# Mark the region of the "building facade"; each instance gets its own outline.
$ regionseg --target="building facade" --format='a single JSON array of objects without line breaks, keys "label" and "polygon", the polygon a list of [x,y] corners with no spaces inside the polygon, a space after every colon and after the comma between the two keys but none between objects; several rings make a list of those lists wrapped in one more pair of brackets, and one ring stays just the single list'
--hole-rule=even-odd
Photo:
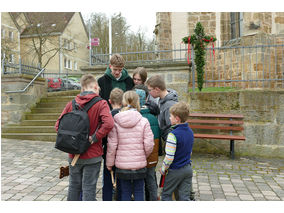
[{"label": "building facade", "polygon": [[[154,32],[156,36],[156,45],[158,50],[171,50],[181,48],[188,48],[188,46],[182,43],[182,38],[189,36],[193,34],[197,22],[200,22],[204,28],[205,34],[218,38],[214,43],[215,51],[207,51],[206,55],[205,80],[211,81],[214,87],[217,81],[223,81],[223,86],[240,86],[244,88],[250,87],[248,81],[253,83],[252,87],[266,87],[263,82],[268,81],[269,87],[274,87],[283,86],[284,69],[283,60],[283,46],[278,46],[284,43],[284,12],[156,12],[156,24]],[[165,57],[175,59],[174,51],[168,53]],[[188,51],[182,52],[187,58]],[[276,79],[271,86],[272,79]],[[214,47],[210,44],[209,48]],[[272,45],[278,45],[277,47]]]},{"label": "building facade", "polygon": [[80,73],[80,67],[89,65],[89,52],[87,48],[88,42],[88,35],[82,16],[80,12],[10,12],[12,13],[2,12],[2,29],[6,29],[7,22],[10,18],[16,27],[12,26],[14,30],[18,29],[18,40],[17,42],[19,58],[21,58],[22,63],[29,64],[35,64],[40,66],[46,68],[45,73],[66,74],[64,73],[73,74]]}]

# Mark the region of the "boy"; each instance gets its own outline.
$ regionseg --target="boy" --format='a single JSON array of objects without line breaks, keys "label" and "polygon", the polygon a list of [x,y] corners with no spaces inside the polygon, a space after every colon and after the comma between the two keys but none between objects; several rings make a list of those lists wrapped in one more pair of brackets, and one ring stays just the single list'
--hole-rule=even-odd
[{"label": "boy", "polygon": [[170,109],[170,121],[173,126],[173,130],[168,135],[166,143],[166,155],[163,161],[162,166],[160,169],[160,173],[164,175],[166,174],[164,186],[162,193],[162,201],[172,201],[172,193],[177,190],[180,201],[190,201],[190,191],[192,183],[192,179],[191,156],[194,139],[193,133],[188,125],[187,121],[189,114],[189,106],[184,102],[180,102],[173,105]]},{"label": "boy", "polygon": [[150,95],[154,98],[159,98],[159,102],[158,103],[160,110],[160,112],[158,116],[159,125],[161,130],[161,137],[163,140],[162,146],[163,148],[160,152],[164,152],[164,147],[166,139],[168,134],[171,130],[171,123],[169,117],[169,108],[178,102],[178,96],[176,91],[171,89],[167,89],[166,86],[164,79],[160,75],[156,75],[149,78],[146,83]]},{"label": "boy", "polygon": [[127,70],[124,68],[125,64],[125,61],[122,56],[118,54],[115,54],[111,57],[109,66],[105,72],[103,76],[98,79],[98,83],[101,89],[100,94],[100,96],[104,99],[108,101],[109,99],[110,93],[113,89],[117,87],[123,90],[124,92],[132,89],[134,85],[134,83],[132,79],[128,74]]},{"label": "boy", "polygon": [[[102,155],[103,155],[102,142],[102,138],[106,136],[110,132],[114,125],[114,122],[108,105],[105,100],[101,100],[95,104],[89,109],[88,113],[90,124],[90,133],[89,140],[91,144],[89,148],[85,153],[81,154],[75,166],[70,165],[75,155],[69,154],[69,185],[67,201],[80,201],[80,194],[82,191],[82,201],[96,201],[96,187],[101,165]],[[82,76],[81,81],[82,92],[76,96],[75,101],[82,107],[91,100],[98,95],[99,91],[99,87],[96,80],[94,76],[90,74],[85,74],[87,75]],[[72,100],[66,106],[63,111],[56,123],[55,127],[58,131],[59,119],[66,113],[72,111]]]},{"label": "boy", "polygon": [[[113,195],[113,188],[110,171],[107,169],[106,164],[107,143],[107,138],[104,138],[103,141],[104,154],[103,156],[104,160],[103,177],[103,191],[102,195],[103,201],[112,201]],[[121,110],[122,106],[123,91],[119,88],[115,88],[111,91],[110,96],[109,103],[111,104],[112,108],[112,109],[111,113],[113,117]],[[117,198],[116,198],[118,201],[121,200],[120,185],[118,179],[117,180]],[[113,168],[114,172],[114,176],[115,174],[115,168]]]}]

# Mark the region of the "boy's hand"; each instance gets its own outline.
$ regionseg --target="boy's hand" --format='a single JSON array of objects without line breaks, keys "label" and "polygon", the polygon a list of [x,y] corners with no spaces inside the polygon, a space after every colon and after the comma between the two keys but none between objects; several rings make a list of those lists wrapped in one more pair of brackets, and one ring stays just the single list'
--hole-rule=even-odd
[{"label": "boy's hand", "polygon": [[160,168],[159,171],[161,175],[165,175],[165,172],[162,171],[162,168]]},{"label": "boy's hand", "polygon": [[112,166],[107,166],[107,169],[110,171],[112,171]]},{"label": "boy's hand", "polygon": [[92,136],[89,136],[89,142],[92,144],[93,143],[92,138]]}]

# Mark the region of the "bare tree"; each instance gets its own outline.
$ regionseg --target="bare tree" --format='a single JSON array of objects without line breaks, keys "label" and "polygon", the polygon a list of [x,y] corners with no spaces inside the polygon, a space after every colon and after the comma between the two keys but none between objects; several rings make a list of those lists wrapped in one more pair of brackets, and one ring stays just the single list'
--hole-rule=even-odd
[{"label": "bare tree", "polygon": [[36,22],[34,21],[28,24],[25,31],[29,32],[21,36],[23,42],[22,43],[24,47],[25,51],[23,56],[29,56],[29,59],[33,61],[38,63],[40,67],[45,68],[48,64],[57,54],[60,50],[65,51],[74,51],[74,46],[72,47],[68,44],[72,44],[72,38],[66,39],[62,43],[59,39],[62,32],[59,32],[58,29],[60,27],[55,24],[48,21],[48,15],[42,14],[36,17]]}]

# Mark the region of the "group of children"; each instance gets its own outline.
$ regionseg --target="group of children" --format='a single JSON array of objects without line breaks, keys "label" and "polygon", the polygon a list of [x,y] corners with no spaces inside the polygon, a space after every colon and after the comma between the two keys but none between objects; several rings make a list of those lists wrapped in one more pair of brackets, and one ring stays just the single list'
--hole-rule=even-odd
[{"label": "group of children", "polygon": [[[112,89],[107,100],[103,100],[94,105],[88,112],[90,120],[90,140],[92,144],[88,150],[82,154],[74,167],[70,166],[69,188],[67,200],[96,200],[96,187],[102,159],[104,163],[103,180],[103,201],[113,201],[113,190],[112,173],[116,180],[116,195],[114,199],[120,201],[142,201],[146,200],[153,201],[158,200],[158,188],[156,176],[156,167],[158,160],[159,144],[164,144],[161,149],[166,153],[160,170],[161,175],[165,175],[165,180],[161,200],[172,200],[172,195],[175,191],[176,200],[190,200],[190,193],[192,186],[191,152],[194,140],[193,133],[187,123],[189,112],[189,106],[184,102],[178,102],[176,92],[172,90],[167,90],[163,78],[158,75],[153,76],[146,81],[138,68],[133,76],[135,86],[130,90],[123,91],[119,86]],[[93,75],[87,74],[81,77],[82,92],[75,99],[80,105],[84,105],[92,98],[100,94],[100,86]],[[68,102],[60,117],[73,109]],[[70,163],[75,155],[69,155]],[[57,129],[60,118],[59,118],[56,124]],[[113,75],[117,80],[119,76]]]}]

